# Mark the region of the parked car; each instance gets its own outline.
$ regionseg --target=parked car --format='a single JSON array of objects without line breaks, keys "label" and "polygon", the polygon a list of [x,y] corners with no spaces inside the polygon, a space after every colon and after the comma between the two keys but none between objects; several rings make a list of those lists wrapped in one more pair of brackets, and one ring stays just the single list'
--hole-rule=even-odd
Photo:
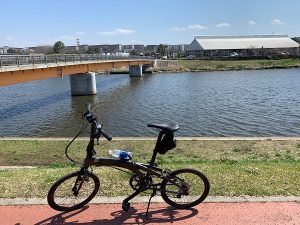
[{"label": "parked car", "polygon": [[230,54],[230,57],[236,57],[240,55],[236,52],[234,52]]},{"label": "parked car", "polygon": [[190,60],[193,59],[197,58],[193,55],[188,55],[186,58]]}]

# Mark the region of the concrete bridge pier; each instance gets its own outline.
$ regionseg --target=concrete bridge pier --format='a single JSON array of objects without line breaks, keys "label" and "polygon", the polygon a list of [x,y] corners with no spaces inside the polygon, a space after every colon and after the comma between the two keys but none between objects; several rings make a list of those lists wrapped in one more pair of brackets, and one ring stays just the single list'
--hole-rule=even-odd
[{"label": "concrete bridge pier", "polygon": [[143,75],[143,66],[141,65],[130,65],[129,68],[129,73],[131,77],[139,77]]},{"label": "concrete bridge pier", "polygon": [[71,94],[72,96],[93,95],[97,93],[96,84],[95,72],[89,72],[87,73],[81,73],[70,75]]}]

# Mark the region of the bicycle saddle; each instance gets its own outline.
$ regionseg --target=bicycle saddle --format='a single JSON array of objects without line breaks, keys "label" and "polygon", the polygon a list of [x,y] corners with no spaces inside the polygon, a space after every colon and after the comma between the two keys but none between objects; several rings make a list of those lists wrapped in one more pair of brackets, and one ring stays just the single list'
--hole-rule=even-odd
[{"label": "bicycle saddle", "polygon": [[178,130],[179,128],[180,127],[176,124],[164,124],[154,123],[150,123],[152,124],[147,124],[147,127],[152,127],[165,131],[170,132],[174,132]]}]

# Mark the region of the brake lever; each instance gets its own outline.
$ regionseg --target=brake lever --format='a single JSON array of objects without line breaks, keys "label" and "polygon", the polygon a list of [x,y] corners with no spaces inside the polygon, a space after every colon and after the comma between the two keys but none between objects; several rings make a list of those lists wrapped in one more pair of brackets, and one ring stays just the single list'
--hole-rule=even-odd
[{"label": "brake lever", "polygon": [[99,124],[98,123],[96,128],[97,128],[96,142],[97,145],[100,145],[99,140],[99,139],[101,135],[101,131],[100,133],[102,126]]}]

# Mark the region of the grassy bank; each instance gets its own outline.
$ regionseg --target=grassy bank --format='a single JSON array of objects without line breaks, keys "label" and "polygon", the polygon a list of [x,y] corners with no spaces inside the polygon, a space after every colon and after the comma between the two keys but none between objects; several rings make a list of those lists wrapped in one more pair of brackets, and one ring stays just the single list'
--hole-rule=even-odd
[{"label": "grassy bank", "polygon": [[[174,163],[185,164],[212,161],[218,161],[222,162],[231,161],[282,161],[291,160],[300,161],[300,141],[294,140],[267,140],[255,141],[245,140],[241,141],[225,140],[197,140],[189,141],[179,140],[177,143],[177,148],[168,152],[167,154],[158,156],[158,162],[165,164]],[[68,142],[66,141],[39,141],[35,140],[31,141],[2,141],[0,143],[0,166],[21,165],[40,166],[44,166],[65,164],[69,162],[64,153],[64,149]],[[100,146],[96,146],[97,155],[101,156],[108,157],[108,149],[128,149],[133,152],[134,160],[144,162],[149,161],[151,156],[155,141],[147,140],[142,141],[134,140],[123,140],[119,141],[103,141]],[[78,160],[84,159],[87,142],[80,140],[71,145],[70,150],[70,155]]]},{"label": "grassy bank", "polygon": [[218,71],[239,70],[245,70],[264,69],[283,68],[287,68],[300,67],[300,59],[283,59],[279,60],[179,60],[179,67],[178,71]]},{"label": "grassy bank", "polygon": [[[258,196],[265,195],[300,195],[300,141],[287,140],[279,141],[263,140],[265,141],[178,141],[178,147],[163,156],[159,156],[158,161],[162,167],[172,169],[187,167],[198,168],[207,175],[211,183],[211,195],[239,196],[244,195]],[[52,183],[60,177],[69,172],[74,171],[78,168],[70,165],[64,155],[64,148],[68,142],[62,141],[0,141],[0,165],[35,165],[39,167],[35,169],[9,170],[0,171],[0,198],[29,197],[45,197]],[[125,195],[131,192],[128,182],[129,175],[109,168],[97,168],[93,171],[100,177],[101,185],[100,195],[114,196]],[[104,141],[101,147],[97,146],[98,155],[108,156],[107,149],[123,148],[132,150],[135,161],[147,162],[150,158],[154,141],[116,141],[110,142]],[[86,141],[77,141],[71,150],[72,155],[79,160],[83,158]]]},{"label": "grassy bank", "polygon": [[[239,196],[243,195],[258,196],[289,195],[300,196],[300,191],[299,187],[300,179],[299,173],[300,169],[300,162],[245,162],[215,162],[203,162],[188,164],[170,164],[166,167],[172,169],[183,167],[191,167],[198,168],[206,174],[210,181],[211,185],[210,196],[220,195],[225,196]],[[34,197],[45,198],[50,186],[60,177],[77,169],[76,167],[42,167],[35,169],[28,169],[4,171],[0,171],[0,198],[13,198],[17,197],[30,198]],[[128,182],[130,176],[129,175],[110,168],[97,168],[92,171],[99,176],[101,185],[100,191],[97,195],[112,196],[123,196],[132,193],[131,189]]]}]

